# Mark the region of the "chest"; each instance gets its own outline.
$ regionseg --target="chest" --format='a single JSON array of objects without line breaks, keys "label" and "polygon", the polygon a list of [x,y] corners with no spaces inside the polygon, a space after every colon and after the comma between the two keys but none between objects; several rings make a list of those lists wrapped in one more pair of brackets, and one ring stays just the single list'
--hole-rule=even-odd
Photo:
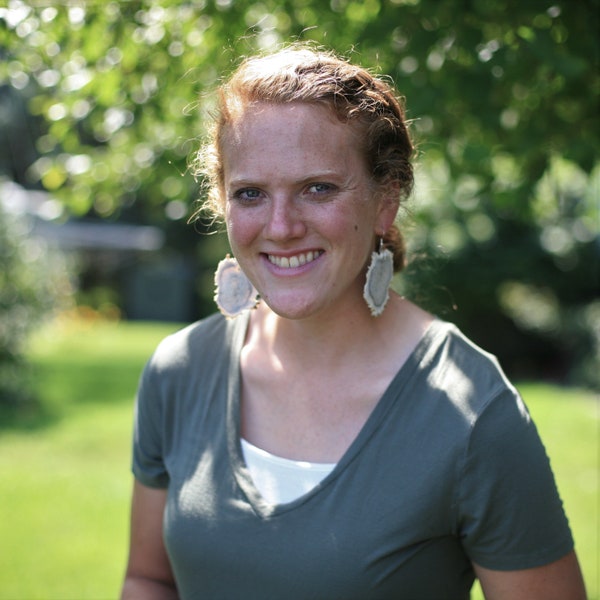
[{"label": "chest", "polygon": [[[206,597],[238,597],[242,589],[246,598],[391,598],[466,598],[474,576],[457,534],[455,481],[464,442],[463,420],[443,403],[426,397],[421,390],[398,381],[363,416],[364,423],[339,460],[336,468],[318,487],[290,504],[271,506],[262,499],[252,482],[239,449],[238,406],[236,399],[243,385],[232,387],[230,402],[214,402],[212,411],[181,419],[178,440],[189,440],[185,450],[166,455],[171,481],[165,519],[165,539],[182,598]],[[347,397],[356,399],[352,384],[341,382],[337,384],[348,389]],[[335,420],[335,413],[323,416],[323,424]],[[308,377],[306,390],[319,390]]]},{"label": "chest", "polygon": [[193,473],[172,480],[166,518],[166,541],[174,568],[181,573],[182,597],[197,597],[201,590],[211,597],[237,597],[241,588],[247,598],[283,597],[296,598],[357,598],[467,598],[472,579],[469,562],[455,532],[452,505],[454,459],[449,451],[444,462],[423,451],[417,462],[414,451],[420,435],[393,431],[392,422],[384,419],[380,428],[362,432],[357,442],[328,478],[312,492],[287,505],[267,506],[253,487],[241,459],[221,437],[210,433],[210,452],[203,453]]},{"label": "chest", "polygon": [[358,435],[396,374],[397,365],[351,364],[326,369],[315,366],[311,368],[293,368],[281,365],[268,359],[256,360],[256,356],[248,357],[246,361],[242,355],[241,367],[240,406],[242,436],[253,444],[278,456],[298,460],[329,463],[337,462]]},{"label": "chest", "polygon": [[395,374],[379,372],[373,369],[342,369],[325,371],[317,369],[292,373],[278,368],[242,365],[242,375],[240,399],[241,428],[242,436],[255,445],[273,454],[287,458],[317,462],[337,462],[343,455],[364,426]]}]

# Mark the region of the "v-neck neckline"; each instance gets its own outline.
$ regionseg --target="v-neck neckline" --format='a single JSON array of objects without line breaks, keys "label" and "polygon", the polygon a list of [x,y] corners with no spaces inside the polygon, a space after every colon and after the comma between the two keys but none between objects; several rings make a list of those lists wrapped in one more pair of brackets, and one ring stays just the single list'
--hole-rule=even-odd
[{"label": "v-neck neckline", "polygon": [[318,484],[306,493],[292,501],[284,504],[272,504],[265,500],[255,486],[244,460],[241,444],[241,420],[240,416],[241,400],[241,372],[240,357],[246,336],[250,318],[250,310],[238,317],[234,323],[229,358],[229,384],[227,392],[226,433],[229,461],[235,481],[246,497],[250,505],[257,515],[264,519],[277,516],[298,508],[315,496],[321,493],[338,478],[377,431],[385,416],[392,406],[397,395],[399,387],[406,385],[419,366],[423,357],[440,328],[441,321],[434,319],[430,324],[407,359],[397,372],[376,404],[357,435],[331,472]]}]

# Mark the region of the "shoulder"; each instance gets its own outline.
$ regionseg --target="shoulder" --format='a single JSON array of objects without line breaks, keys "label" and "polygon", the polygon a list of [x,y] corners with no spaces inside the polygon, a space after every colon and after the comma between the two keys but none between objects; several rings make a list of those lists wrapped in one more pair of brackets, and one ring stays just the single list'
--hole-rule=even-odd
[{"label": "shoulder", "polygon": [[469,421],[474,421],[487,407],[490,403],[499,397],[503,397],[518,401],[518,392],[506,376],[495,356],[481,348],[467,337],[453,324],[436,319],[430,326],[417,353],[421,378],[426,380],[428,389],[438,393],[465,417]]},{"label": "shoulder", "polygon": [[427,333],[430,339],[429,350],[437,362],[443,361],[443,366],[450,367],[461,372],[469,373],[483,369],[491,375],[498,376],[506,380],[496,356],[480,347],[466,336],[457,326],[449,322],[436,319],[431,325]]},{"label": "shoulder", "polygon": [[192,362],[197,364],[199,360],[209,361],[213,358],[219,357],[230,348],[232,338],[236,330],[242,325],[242,317],[235,320],[227,320],[219,312],[192,324],[164,338],[158,345],[149,361],[148,366],[155,371],[165,371],[184,368]]},{"label": "shoulder", "polygon": [[209,395],[208,390],[218,389],[231,374],[230,366],[246,328],[247,319],[243,316],[230,320],[217,313],[190,325],[168,336],[161,341],[144,367],[139,383],[137,396],[139,406],[181,406],[193,404],[200,389],[206,392],[205,396]]},{"label": "shoulder", "polygon": [[158,345],[145,366],[140,381],[140,391],[154,390],[157,394],[174,386],[178,388],[192,385],[200,385],[226,372],[230,363],[232,351],[239,346],[239,339],[245,335],[247,319],[243,314],[235,319],[226,319],[219,312],[192,324],[164,338]]}]

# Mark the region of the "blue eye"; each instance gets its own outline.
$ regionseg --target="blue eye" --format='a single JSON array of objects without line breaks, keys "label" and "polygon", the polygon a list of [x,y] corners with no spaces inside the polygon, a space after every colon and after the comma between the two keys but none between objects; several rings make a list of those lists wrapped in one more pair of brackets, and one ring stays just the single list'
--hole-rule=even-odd
[{"label": "blue eye", "polygon": [[261,194],[260,190],[253,188],[244,188],[236,191],[234,195],[234,199],[244,203],[249,203],[254,201],[260,198]]},{"label": "blue eye", "polygon": [[334,189],[332,185],[324,183],[314,183],[309,186],[308,192],[314,194],[324,194],[329,192]]}]

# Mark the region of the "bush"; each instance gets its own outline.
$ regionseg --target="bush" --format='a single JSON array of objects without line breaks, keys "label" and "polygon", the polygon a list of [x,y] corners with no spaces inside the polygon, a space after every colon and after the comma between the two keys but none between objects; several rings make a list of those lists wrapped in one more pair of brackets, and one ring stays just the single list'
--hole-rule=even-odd
[{"label": "bush", "polygon": [[597,368],[600,352],[598,269],[600,262],[600,233],[597,215],[597,193],[600,182],[600,164],[589,175],[565,159],[555,158],[535,187],[535,191],[526,208],[532,215],[525,220],[503,201],[502,195],[470,176],[464,176],[455,182],[433,162],[422,176],[420,196],[415,199],[413,224],[407,233],[412,261],[402,279],[402,291],[442,317],[454,322],[473,340],[498,356],[503,366],[513,380],[539,379],[600,389],[600,375]]},{"label": "bush", "polygon": [[43,240],[31,235],[33,222],[27,215],[8,209],[10,189],[4,186],[0,190],[0,407],[13,409],[33,400],[27,377],[27,365],[24,355],[26,342],[31,331],[57,310],[66,306],[72,289],[65,260],[57,251],[49,248]]}]

